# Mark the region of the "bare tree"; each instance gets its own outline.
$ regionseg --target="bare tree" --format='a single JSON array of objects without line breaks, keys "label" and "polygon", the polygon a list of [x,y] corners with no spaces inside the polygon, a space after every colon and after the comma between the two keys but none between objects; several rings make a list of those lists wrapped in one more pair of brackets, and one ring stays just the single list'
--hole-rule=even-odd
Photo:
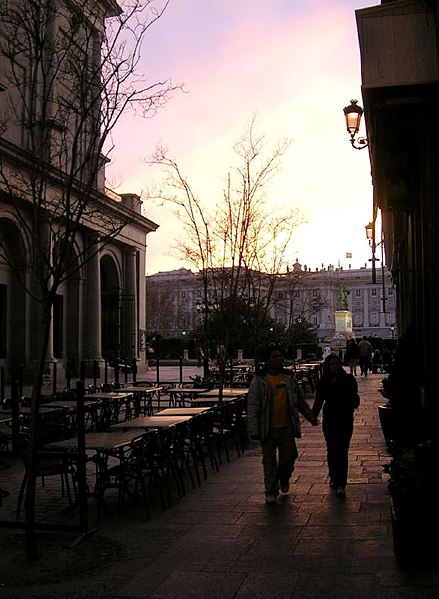
[{"label": "bare tree", "polygon": [[[173,87],[170,81],[150,82],[137,70],[142,43],[149,29],[167,7],[169,1],[151,0],[125,0],[120,7],[114,0],[9,0],[0,6],[0,93],[2,100],[0,120],[0,190],[4,213],[13,216],[18,228],[14,229],[4,219],[0,220],[0,258],[14,273],[27,292],[40,306],[40,315],[35,324],[35,338],[39,340],[35,372],[33,377],[32,404],[27,462],[28,482],[26,492],[26,539],[28,559],[37,559],[35,532],[35,454],[38,431],[38,400],[40,396],[53,308],[57,290],[62,283],[76,272],[104,245],[119,235],[133,217],[133,212],[105,194],[104,166],[107,160],[103,152],[111,147],[111,133],[123,113],[132,109],[144,117],[152,115],[167,99]],[[26,251],[31,258],[30,266],[23,264],[24,247],[16,239],[17,230],[28,244]],[[96,232],[85,244],[81,236],[84,230]]]},{"label": "bare tree", "polygon": [[329,307],[329,300],[319,287],[311,287],[308,280],[312,273],[302,270],[292,271],[288,271],[282,275],[282,281],[279,286],[282,288],[282,292],[278,298],[276,304],[276,311],[281,315],[287,329],[292,327],[297,318],[301,318],[311,322],[312,317],[318,314],[325,308]]},{"label": "bare tree", "polygon": [[[214,211],[196,195],[175,161],[169,157],[166,149],[158,148],[150,163],[160,165],[164,172],[164,186],[149,195],[172,204],[185,229],[185,233],[175,247],[178,256],[193,263],[202,275],[204,318],[206,327],[209,319],[209,306],[223,307],[226,299],[230,317],[227,321],[229,331],[234,328],[234,316],[237,312],[234,300],[245,301],[252,306],[257,305],[259,309],[250,312],[258,315],[258,322],[252,323],[255,336],[262,320],[268,316],[273,300],[273,293],[279,273],[286,268],[295,227],[302,222],[297,209],[278,208],[278,200],[267,197],[269,184],[280,170],[282,159],[290,145],[287,140],[279,142],[274,148],[269,148],[265,137],[257,133],[256,119],[252,118],[234,148],[238,164],[228,173],[221,201],[216,204]],[[221,342],[227,347],[227,329]],[[220,362],[225,362],[223,349]]]}]

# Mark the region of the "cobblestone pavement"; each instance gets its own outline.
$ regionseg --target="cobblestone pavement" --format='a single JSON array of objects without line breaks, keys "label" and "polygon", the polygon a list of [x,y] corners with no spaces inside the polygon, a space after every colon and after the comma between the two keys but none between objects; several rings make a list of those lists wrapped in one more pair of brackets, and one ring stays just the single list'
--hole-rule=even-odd
[{"label": "cobblestone pavement", "polygon": [[[336,497],[328,486],[324,445],[321,428],[303,424],[303,438],[298,441],[299,456],[289,495],[281,495],[276,506],[266,506],[263,500],[262,469],[258,444],[253,445],[239,458],[235,455],[194,490],[190,489],[183,499],[174,498],[173,506],[163,512],[155,504],[151,520],[146,521],[141,504],[129,503],[120,511],[113,502],[98,520],[90,500],[90,534],[77,544],[78,534],[39,532],[40,561],[30,564],[24,558],[22,531],[0,528],[0,599],[206,599],[322,599],[436,599],[439,595],[439,571],[400,571],[394,559],[386,476],[382,469],[388,458],[378,419],[377,407],[382,399],[378,391],[382,374],[358,379],[362,403],[357,413],[350,454],[350,475],[345,499]],[[61,516],[59,490],[44,488],[40,516],[50,521]],[[0,467],[0,486],[13,488],[21,482],[22,471],[19,463],[13,463],[11,468]],[[11,495],[0,508],[1,518],[12,518],[17,499]],[[62,514],[62,522],[73,523],[72,515]]]}]

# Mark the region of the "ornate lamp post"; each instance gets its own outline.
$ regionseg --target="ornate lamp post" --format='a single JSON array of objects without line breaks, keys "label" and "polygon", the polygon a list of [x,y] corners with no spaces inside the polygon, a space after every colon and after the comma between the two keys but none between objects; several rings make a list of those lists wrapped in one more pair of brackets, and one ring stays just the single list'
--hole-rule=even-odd
[{"label": "ornate lamp post", "polygon": [[376,248],[381,245],[381,268],[382,286],[382,290],[383,298],[382,296],[383,313],[387,312],[386,311],[386,290],[385,283],[384,260],[384,248],[383,237],[380,242],[376,243],[375,232],[375,221],[372,221],[365,226],[366,234],[369,244],[372,250],[372,257],[370,260],[372,263],[372,283],[376,285],[376,261],[380,261],[376,256]]},{"label": "ornate lamp post", "polygon": [[366,137],[357,137],[360,127],[363,111],[362,107],[358,105],[358,101],[352,98],[350,105],[344,108],[343,110],[345,117],[347,130],[350,136],[350,142],[353,148],[360,150],[365,148],[370,144]]}]

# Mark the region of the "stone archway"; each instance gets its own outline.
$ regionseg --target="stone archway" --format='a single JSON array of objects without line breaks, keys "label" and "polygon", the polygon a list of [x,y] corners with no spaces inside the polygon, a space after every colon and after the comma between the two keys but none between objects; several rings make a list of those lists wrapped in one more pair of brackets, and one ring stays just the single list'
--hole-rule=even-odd
[{"label": "stone archway", "polygon": [[0,221],[0,233],[5,254],[0,256],[0,361],[6,368],[7,375],[10,380],[17,378],[19,373],[20,365],[26,365],[27,342],[29,331],[29,316],[27,308],[26,279],[26,268],[27,262],[24,241],[16,224],[8,218],[2,217]]},{"label": "stone archway", "polygon": [[109,254],[105,254],[100,261],[101,295],[101,337],[102,357],[112,365],[118,362],[121,358],[123,348],[122,345],[122,314],[120,273],[115,258]]}]

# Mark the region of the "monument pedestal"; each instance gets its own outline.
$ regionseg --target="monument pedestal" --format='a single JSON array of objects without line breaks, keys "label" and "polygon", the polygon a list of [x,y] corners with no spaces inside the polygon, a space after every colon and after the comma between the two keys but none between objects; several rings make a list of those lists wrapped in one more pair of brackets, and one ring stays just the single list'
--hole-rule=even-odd
[{"label": "monument pedestal", "polygon": [[347,310],[337,310],[335,313],[335,330],[334,335],[329,341],[332,352],[339,354],[340,350],[345,350],[347,341],[352,335],[352,313]]}]

